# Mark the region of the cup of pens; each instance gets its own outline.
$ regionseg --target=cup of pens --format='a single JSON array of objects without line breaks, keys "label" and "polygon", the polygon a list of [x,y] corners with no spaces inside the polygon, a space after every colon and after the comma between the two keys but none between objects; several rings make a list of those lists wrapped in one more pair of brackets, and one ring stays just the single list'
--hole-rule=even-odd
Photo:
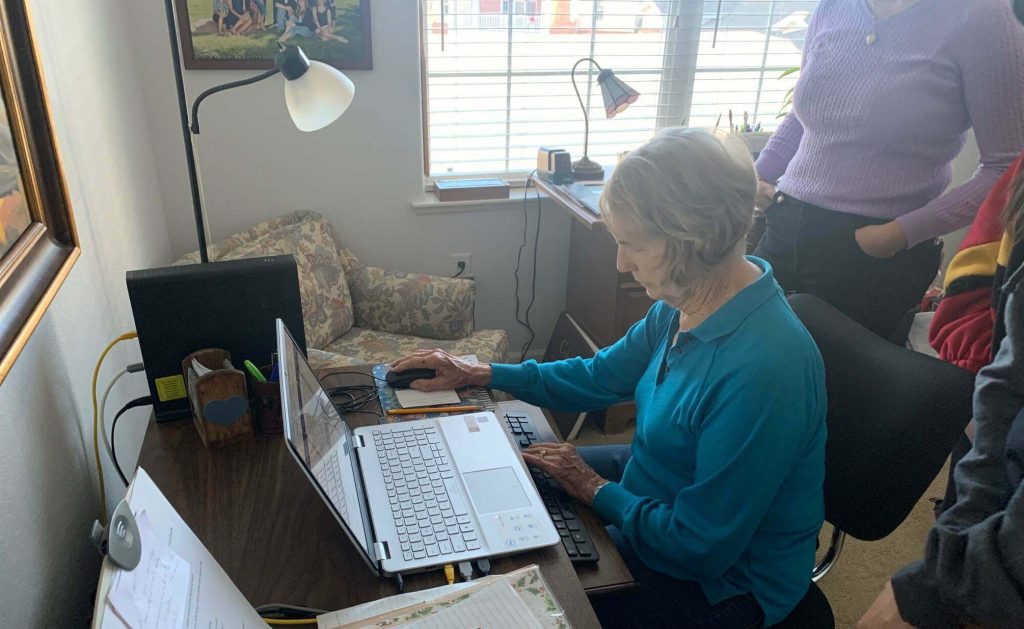
[{"label": "cup of pens", "polygon": [[244,363],[249,380],[250,401],[254,419],[254,427],[260,434],[279,434],[283,432],[280,387],[276,377],[276,372],[273,365],[268,365],[257,367],[247,359]]}]

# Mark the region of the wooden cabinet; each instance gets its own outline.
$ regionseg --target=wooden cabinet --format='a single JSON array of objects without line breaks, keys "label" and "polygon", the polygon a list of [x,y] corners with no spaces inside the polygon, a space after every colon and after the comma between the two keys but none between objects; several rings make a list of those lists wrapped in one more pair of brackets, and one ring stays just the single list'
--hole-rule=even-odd
[{"label": "wooden cabinet", "polygon": [[653,303],[642,286],[636,282],[630,273],[621,273],[616,270],[616,244],[601,222],[589,227],[575,220],[571,228],[566,305],[566,310],[599,348],[610,345],[623,336],[632,324],[644,317]]}]

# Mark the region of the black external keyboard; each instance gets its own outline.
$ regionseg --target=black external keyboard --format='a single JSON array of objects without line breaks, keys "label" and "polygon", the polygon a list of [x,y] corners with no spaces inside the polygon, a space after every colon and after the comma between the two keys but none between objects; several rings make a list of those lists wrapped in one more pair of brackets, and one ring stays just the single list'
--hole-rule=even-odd
[{"label": "black external keyboard", "polygon": [[[573,509],[572,500],[547,473],[532,467],[528,467],[539,493],[560,536],[562,544],[573,563],[590,563],[599,561],[599,555],[587,530]],[[525,413],[505,412],[504,417],[521,450],[538,441],[542,441],[529,415]]]}]

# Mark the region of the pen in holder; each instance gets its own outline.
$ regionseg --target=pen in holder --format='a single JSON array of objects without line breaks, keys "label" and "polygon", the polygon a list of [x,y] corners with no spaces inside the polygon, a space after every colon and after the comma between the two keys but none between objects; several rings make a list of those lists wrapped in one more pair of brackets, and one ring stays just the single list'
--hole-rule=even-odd
[{"label": "pen in holder", "polygon": [[[194,422],[204,445],[208,448],[217,448],[252,439],[252,422],[244,374],[232,366],[230,353],[223,349],[207,348],[192,353],[182,361],[182,368],[187,384]],[[197,371],[193,364],[193,359],[202,367]]]},{"label": "pen in holder", "polygon": [[254,377],[250,377],[250,387],[255,427],[260,434],[278,434],[283,432],[280,386],[279,382],[270,380],[273,373],[273,365],[267,365],[258,368],[267,381],[260,381]]}]

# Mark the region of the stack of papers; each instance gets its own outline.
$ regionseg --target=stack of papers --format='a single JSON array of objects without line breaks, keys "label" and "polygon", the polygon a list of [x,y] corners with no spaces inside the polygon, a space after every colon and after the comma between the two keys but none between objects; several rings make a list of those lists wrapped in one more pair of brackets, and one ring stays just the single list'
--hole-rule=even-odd
[{"label": "stack of papers", "polygon": [[453,627],[484,627],[496,629],[569,629],[571,626],[547,585],[538,567],[533,565],[508,574],[488,576],[474,581],[391,597],[318,617],[318,629],[449,629]]},{"label": "stack of papers", "polygon": [[94,611],[93,626],[105,629],[204,629],[221,627],[235,629],[266,629],[267,626],[217,562],[189,528],[144,470],[139,468],[128,490],[127,498],[140,533],[142,556],[137,568],[130,571],[120,569],[107,558],[103,560]]}]

